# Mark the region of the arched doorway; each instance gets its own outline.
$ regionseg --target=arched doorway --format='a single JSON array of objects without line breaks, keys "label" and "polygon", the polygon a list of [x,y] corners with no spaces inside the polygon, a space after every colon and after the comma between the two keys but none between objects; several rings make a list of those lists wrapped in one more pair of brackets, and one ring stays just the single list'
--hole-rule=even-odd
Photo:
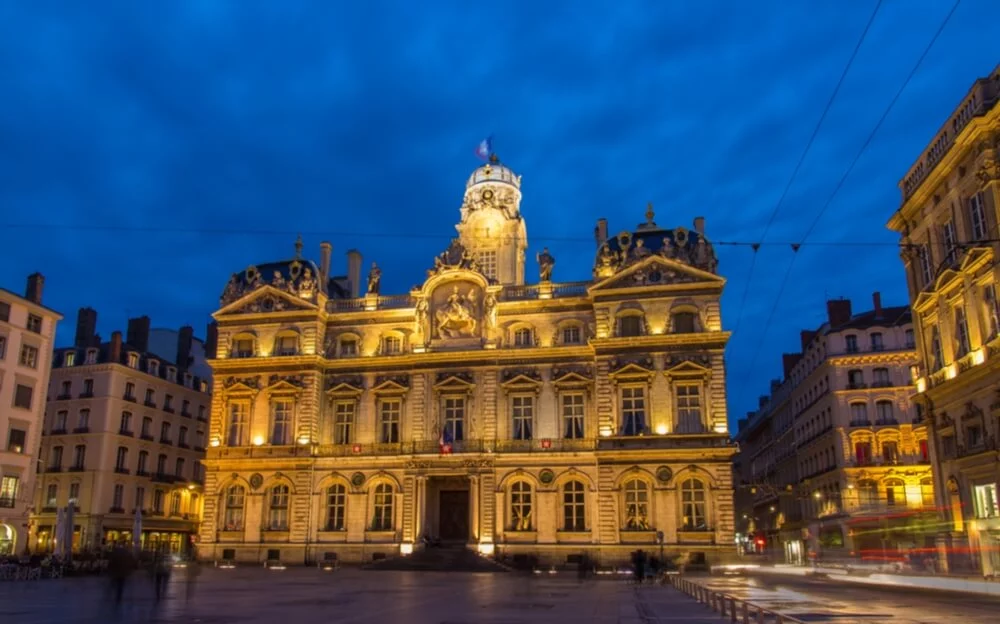
[{"label": "arched doorway", "polygon": [[8,524],[4,524],[0,523],[0,556],[7,556],[15,554],[14,552],[16,543],[16,533],[14,528]]}]

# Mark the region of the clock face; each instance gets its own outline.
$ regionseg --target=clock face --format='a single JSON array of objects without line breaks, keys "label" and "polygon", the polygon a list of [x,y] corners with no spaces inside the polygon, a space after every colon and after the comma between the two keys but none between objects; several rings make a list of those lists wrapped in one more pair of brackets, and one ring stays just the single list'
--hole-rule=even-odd
[{"label": "clock face", "polygon": [[483,199],[488,201],[492,199],[494,195],[494,193],[491,189],[487,189],[485,190],[484,190],[482,195]]}]

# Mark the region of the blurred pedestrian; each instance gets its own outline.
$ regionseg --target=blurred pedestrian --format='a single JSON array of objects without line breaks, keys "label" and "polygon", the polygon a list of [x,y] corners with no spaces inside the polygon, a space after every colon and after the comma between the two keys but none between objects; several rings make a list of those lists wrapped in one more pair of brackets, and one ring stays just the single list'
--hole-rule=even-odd
[{"label": "blurred pedestrian", "polygon": [[187,562],[185,570],[186,591],[185,596],[185,603],[188,603],[193,597],[197,580],[201,573],[201,568],[199,562],[194,558],[193,558]]},{"label": "blurred pedestrian", "polygon": [[166,591],[171,569],[171,557],[165,548],[160,548],[155,552],[153,561],[152,570],[156,600],[158,603]]},{"label": "blurred pedestrian", "polygon": [[108,557],[108,564],[107,569],[111,583],[112,593],[114,604],[116,608],[120,607],[123,597],[125,586],[133,568],[133,560],[131,554],[121,546],[117,546],[112,549]]}]

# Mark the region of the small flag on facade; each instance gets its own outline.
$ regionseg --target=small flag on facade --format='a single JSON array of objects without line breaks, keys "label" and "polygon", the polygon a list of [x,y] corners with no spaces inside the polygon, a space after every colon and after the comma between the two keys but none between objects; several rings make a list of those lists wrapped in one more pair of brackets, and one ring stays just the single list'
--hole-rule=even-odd
[{"label": "small flag on facade", "polygon": [[492,147],[492,136],[490,136],[481,141],[475,150],[476,156],[484,161],[488,161],[493,152]]},{"label": "small flag on facade", "polygon": [[443,426],[441,432],[439,439],[439,449],[441,454],[452,454],[452,444],[453,440],[451,432],[448,430],[447,426]]}]

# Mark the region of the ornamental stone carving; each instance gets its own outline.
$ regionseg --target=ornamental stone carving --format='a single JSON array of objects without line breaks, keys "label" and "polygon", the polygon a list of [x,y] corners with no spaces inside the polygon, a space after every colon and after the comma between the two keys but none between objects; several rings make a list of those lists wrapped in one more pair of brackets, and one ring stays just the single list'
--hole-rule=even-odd
[{"label": "ornamental stone carving", "polygon": [[478,335],[479,324],[478,313],[478,289],[473,286],[466,286],[462,288],[458,285],[453,285],[446,299],[434,308],[433,338],[466,338]]}]

